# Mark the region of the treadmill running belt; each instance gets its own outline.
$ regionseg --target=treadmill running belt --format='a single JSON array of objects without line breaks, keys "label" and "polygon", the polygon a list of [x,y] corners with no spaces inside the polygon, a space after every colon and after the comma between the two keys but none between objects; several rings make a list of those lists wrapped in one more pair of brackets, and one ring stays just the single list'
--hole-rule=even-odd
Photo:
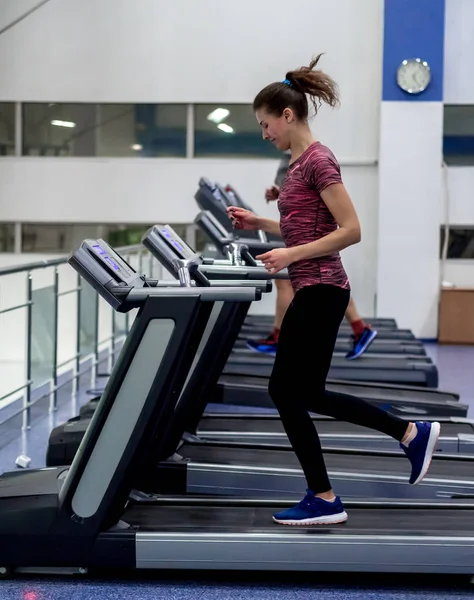
[{"label": "treadmill running belt", "polygon": [[[390,386],[382,387],[367,385],[356,385],[346,384],[328,383],[327,388],[329,391],[350,394],[368,399],[376,398],[386,400],[402,400],[409,403],[410,400],[449,401],[455,401],[459,398],[454,394],[446,392],[441,392],[437,390],[426,390],[419,388],[412,390],[405,390]],[[268,388],[268,378],[260,376],[245,376],[225,375],[220,378],[219,383],[224,384],[237,384],[251,387],[255,386]]]},{"label": "treadmill running belt", "polygon": [[246,531],[250,533],[271,532],[280,535],[294,535],[363,534],[425,536],[441,534],[463,537],[474,534],[474,510],[462,508],[432,508],[428,509],[414,506],[397,508],[366,507],[362,508],[352,507],[347,502],[346,509],[350,518],[346,523],[334,526],[302,527],[286,527],[272,523],[272,513],[280,511],[283,507],[273,506],[258,507],[254,506],[239,507],[233,506],[167,506],[129,505],[121,519],[143,531],[178,532],[238,532]]},{"label": "treadmill running belt", "polygon": [[[204,435],[208,431],[231,432],[239,432],[284,433],[284,429],[280,419],[270,419],[234,418],[218,417],[206,418],[205,415],[199,424],[199,432]],[[323,434],[366,434],[375,433],[365,427],[335,420],[328,419],[326,420],[318,420],[316,424],[318,433]],[[470,424],[464,423],[442,423],[442,436],[454,436],[458,434],[474,434],[474,429]]]},{"label": "treadmill running belt", "polygon": [[[223,444],[216,444],[212,445],[185,443],[177,450],[180,455],[197,463],[216,464],[232,466],[241,465],[253,467],[266,467],[286,469],[301,469],[299,462],[291,448],[284,449],[278,445],[278,449],[260,449],[255,445],[251,447],[227,447]],[[388,475],[395,474],[409,477],[410,471],[410,463],[403,453],[385,456],[381,453],[342,451],[332,452],[325,450],[324,455],[326,465],[329,471],[339,471],[353,473],[361,472],[382,475]],[[462,480],[474,483],[474,459],[449,458],[445,456],[434,456],[427,478],[441,478],[449,480]]]}]

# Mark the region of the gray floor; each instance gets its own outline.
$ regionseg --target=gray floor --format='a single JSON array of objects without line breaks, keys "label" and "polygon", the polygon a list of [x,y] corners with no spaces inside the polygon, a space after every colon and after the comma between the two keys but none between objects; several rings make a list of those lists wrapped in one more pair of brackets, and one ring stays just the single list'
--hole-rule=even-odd
[{"label": "gray floor", "polygon": [[[386,579],[369,575],[361,578],[349,578],[339,575],[323,578],[316,576],[312,580],[297,574],[289,577],[267,574],[257,579],[248,575],[222,574],[204,579],[192,575],[175,573],[168,577],[121,579],[93,580],[45,579],[23,578],[0,582],[0,600],[95,600],[142,600],[146,598],[174,600],[197,599],[218,600],[253,598],[257,600],[295,600],[303,597],[324,600],[335,597],[339,600],[436,600],[473,597],[474,591],[466,579],[449,581],[436,578],[409,579],[405,577]],[[7,425],[1,425],[6,416],[0,413],[0,471],[15,469],[15,458],[24,451],[32,458],[31,467],[39,467],[44,465],[48,435],[52,427],[77,414],[78,406],[90,398],[85,392],[88,383],[85,379],[82,383],[82,391],[75,404],[70,401],[70,388],[64,387],[59,397],[58,410],[54,415],[36,419],[30,431],[20,436],[17,422],[14,429],[9,430]],[[440,388],[460,393],[461,399],[472,407],[470,415],[474,414],[474,347],[439,346],[432,344],[426,346],[429,354],[438,365],[440,377]]]}]

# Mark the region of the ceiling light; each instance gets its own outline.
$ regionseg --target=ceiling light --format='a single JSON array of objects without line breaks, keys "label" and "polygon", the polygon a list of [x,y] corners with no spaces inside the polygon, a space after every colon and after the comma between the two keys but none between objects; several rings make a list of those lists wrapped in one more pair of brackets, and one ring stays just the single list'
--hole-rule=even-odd
[{"label": "ceiling light", "polygon": [[51,123],[52,125],[57,126],[69,128],[74,128],[76,125],[77,124],[71,121],[56,120],[52,120]]},{"label": "ceiling light", "polygon": [[234,129],[230,126],[224,123],[222,123],[218,125],[218,128],[222,131],[226,133],[234,133]]},{"label": "ceiling light", "polygon": [[141,151],[143,148],[144,147],[140,144],[133,144],[132,146],[131,144],[131,149],[135,151]]},{"label": "ceiling light", "polygon": [[217,124],[220,123],[229,116],[230,112],[228,109],[222,108],[217,108],[208,115],[207,118],[208,120],[213,122]]}]

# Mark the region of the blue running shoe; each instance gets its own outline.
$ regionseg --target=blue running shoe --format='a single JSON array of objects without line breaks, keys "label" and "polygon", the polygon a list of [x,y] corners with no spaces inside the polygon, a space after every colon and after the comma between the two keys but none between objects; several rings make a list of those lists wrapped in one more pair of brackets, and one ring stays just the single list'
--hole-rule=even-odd
[{"label": "blue running shoe", "polygon": [[301,526],[314,525],[327,525],[341,523],[345,522],[348,517],[343,505],[338,496],[333,502],[329,502],[321,498],[315,496],[311,490],[307,490],[307,493],[303,500],[293,507],[284,511],[275,514],[273,517],[274,522],[285,525]]},{"label": "blue running shoe", "polygon": [[427,473],[435,450],[440,433],[440,423],[436,422],[416,422],[415,425],[418,431],[414,439],[409,443],[408,447],[402,444],[400,446],[410,460],[412,466],[412,470],[409,483],[415,485],[420,483]]},{"label": "blue running shoe", "polygon": [[273,333],[266,338],[255,340],[247,340],[246,344],[248,348],[257,352],[266,354],[275,355],[278,347],[278,342]]},{"label": "blue running shoe", "polygon": [[353,347],[351,351],[346,355],[346,359],[353,360],[359,358],[369,347],[377,335],[377,331],[367,326],[364,331],[360,336],[353,336]]}]

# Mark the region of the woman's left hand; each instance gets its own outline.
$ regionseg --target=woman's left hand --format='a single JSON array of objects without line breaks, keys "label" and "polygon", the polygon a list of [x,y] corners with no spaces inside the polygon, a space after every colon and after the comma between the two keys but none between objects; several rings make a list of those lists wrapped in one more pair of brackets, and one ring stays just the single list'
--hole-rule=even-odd
[{"label": "woman's left hand", "polygon": [[278,248],[270,251],[262,255],[256,256],[256,259],[262,261],[267,271],[272,274],[275,274],[282,270],[286,268],[293,262],[289,248]]}]

